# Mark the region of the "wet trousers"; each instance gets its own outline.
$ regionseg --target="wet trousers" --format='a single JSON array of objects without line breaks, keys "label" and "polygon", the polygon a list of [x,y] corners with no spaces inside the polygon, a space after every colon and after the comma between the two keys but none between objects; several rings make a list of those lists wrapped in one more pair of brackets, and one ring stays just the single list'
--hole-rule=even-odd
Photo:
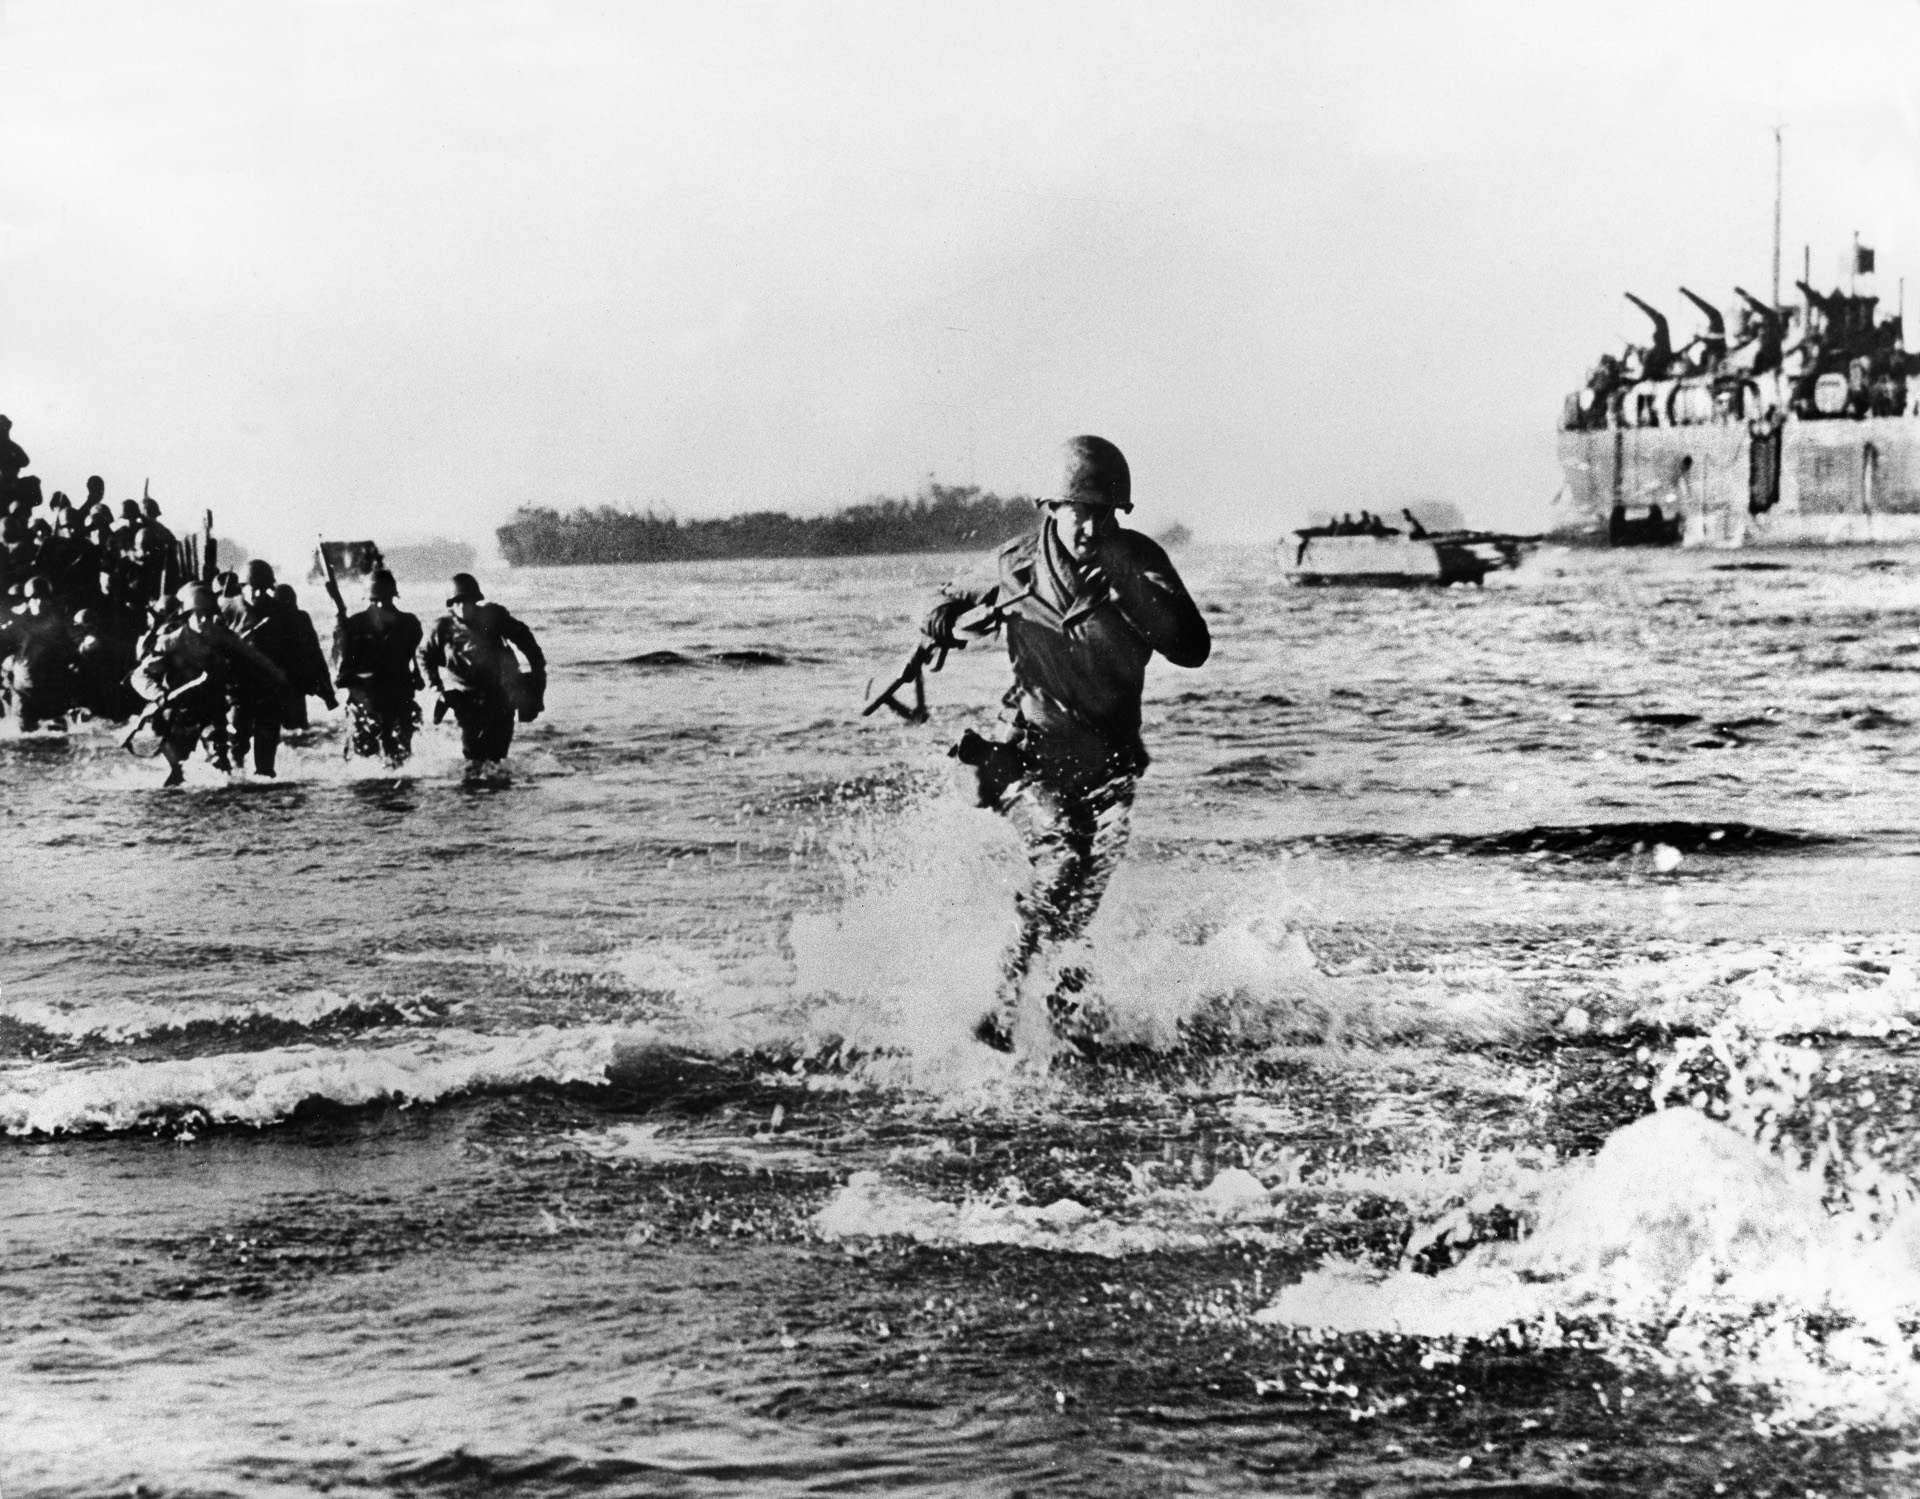
[{"label": "wet trousers", "polygon": [[411,693],[402,698],[382,699],[352,688],[347,702],[348,752],[353,756],[382,759],[389,766],[398,767],[410,758],[413,739],[421,720],[420,710]]},{"label": "wet trousers", "polygon": [[14,706],[22,731],[32,731],[43,727],[60,730],[66,730],[69,707],[64,693],[51,689],[23,686],[16,690]]},{"label": "wet trousers", "polygon": [[1114,755],[1099,763],[1054,759],[1030,743],[994,747],[989,761],[979,765],[981,802],[1006,816],[1021,836],[1033,873],[1030,885],[1015,901],[1021,929],[1005,965],[1009,979],[1019,980],[1042,949],[1079,938],[1093,919],[1126,846],[1130,831],[1131,809],[1144,756]]},{"label": "wet trousers", "polygon": [[446,700],[460,726],[463,756],[470,762],[486,762],[504,760],[509,751],[515,728],[515,710],[506,699],[465,692],[446,694]]},{"label": "wet trousers", "polygon": [[190,757],[196,746],[203,742],[214,765],[223,772],[230,768],[228,730],[224,705],[218,697],[218,690],[203,687],[168,705],[155,726],[170,764],[177,766]]},{"label": "wet trousers", "polygon": [[274,776],[281,733],[281,706],[276,696],[238,698],[232,707],[232,753],[236,766],[245,760],[251,746],[255,772],[264,776]]}]

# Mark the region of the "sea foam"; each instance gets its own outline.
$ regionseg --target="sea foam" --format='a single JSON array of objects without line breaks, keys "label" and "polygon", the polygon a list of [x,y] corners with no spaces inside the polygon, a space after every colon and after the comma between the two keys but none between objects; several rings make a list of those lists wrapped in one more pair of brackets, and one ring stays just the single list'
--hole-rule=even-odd
[{"label": "sea foam", "polygon": [[426,1103],[462,1093],[534,1084],[603,1083],[622,1046],[642,1040],[630,1029],[613,1027],[541,1028],[522,1034],[495,1037],[452,1029],[382,1047],[326,1048],[308,1045],[171,1060],[78,1065],[34,1064],[0,1073],[0,1129],[11,1135],[52,1135],[93,1131],[121,1132],[156,1126],[266,1125],[283,1119],[310,1100],[351,1108],[381,1102]]}]

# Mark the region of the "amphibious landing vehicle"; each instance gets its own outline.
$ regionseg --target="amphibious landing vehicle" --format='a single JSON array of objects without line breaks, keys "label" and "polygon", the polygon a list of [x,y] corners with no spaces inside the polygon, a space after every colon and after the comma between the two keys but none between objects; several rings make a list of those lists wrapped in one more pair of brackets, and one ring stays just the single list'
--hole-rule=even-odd
[{"label": "amphibious landing vehicle", "polygon": [[1307,585],[1444,586],[1459,583],[1481,585],[1489,572],[1517,566],[1536,538],[1463,530],[1428,532],[1410,512],[1403,512],[1407,529],[1391,527],[1363,512],[1363,521],[1305,528],[1292,533],[1298,538],[1287,574],[1294,582]]}]

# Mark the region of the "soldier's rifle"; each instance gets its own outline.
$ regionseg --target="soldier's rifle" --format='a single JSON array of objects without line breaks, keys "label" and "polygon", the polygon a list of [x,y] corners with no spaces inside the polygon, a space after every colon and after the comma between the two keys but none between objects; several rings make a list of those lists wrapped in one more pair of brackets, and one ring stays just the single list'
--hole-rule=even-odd
[{"label": "soldier's rifle", "polygon": [[335,607],[338,619],[343,623],[348,617],[348,613],[323,536],[319,541],[318,556],[324,576],[324,588]]},{"label": "soldier's rifle", "polygon": [[150,727],[174,700],[207,683],[209,674],[202,672],[175,686],[164,689],[146,706],[122,740],[122,747],[132,753],[133,740],[144,730]]},{"label": "soldier's rifle", "polygon": [[[929,718],[925,692],[925,675],[928,670],[938,672],[943,668],[950,650],[965,648],[966,641],[958,638],[961,634],[983,636],[1002,623],[1012,606],[1032,596],[1035,590],[1030,588],[1023,592],[967,611],[956,618],[949,629],[956,638],[951,645],[941,645],[924,638],[910,656],[901,670],[884,689],[871,697],[862,710],[862,717],[870,716],[884,706],[909,723],[923,723]],[[912,707],[901,702],[896,694],[909,685],[914,689]]]}]

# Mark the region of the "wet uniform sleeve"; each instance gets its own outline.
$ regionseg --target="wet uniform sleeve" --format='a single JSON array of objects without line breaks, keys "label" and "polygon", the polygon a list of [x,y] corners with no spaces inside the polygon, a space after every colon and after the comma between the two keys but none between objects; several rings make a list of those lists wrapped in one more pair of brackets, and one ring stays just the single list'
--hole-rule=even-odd
[{"label": "wet uniform sleeve", "polygon": [[1135,532],[1115,532],[1101,550],[1099,561],[1120,614],[1144,641],[1173,664],[1189,668],[1201,666],[1211,654],[1210,630],[1166,553],[1154,541]]},{"label": "wet uniform sleeve", "polygon": [[442,689],[440,674],[447,661],[443,627],[437,622],[420,652],[419,659],[428,679],[437,691]]},{"label": "wet uniform sleeve", "polygon": [[531,630],[524,622],[508,614],[502,628],[503,637],[521,652],[532,672],[543,679],[546,674],[546,659]]},{"label": "wet uniform sleeve", "polygon": [[941,600],[932,607],[922,624],[922,635],[936,644],[951,645],[964,642],[954,632],[954,626],[960,617],[978,608],[997,602],[1003,593],[1003,582],[999,575],[999,553],[992,561],[969,575],[943,585]]}]

